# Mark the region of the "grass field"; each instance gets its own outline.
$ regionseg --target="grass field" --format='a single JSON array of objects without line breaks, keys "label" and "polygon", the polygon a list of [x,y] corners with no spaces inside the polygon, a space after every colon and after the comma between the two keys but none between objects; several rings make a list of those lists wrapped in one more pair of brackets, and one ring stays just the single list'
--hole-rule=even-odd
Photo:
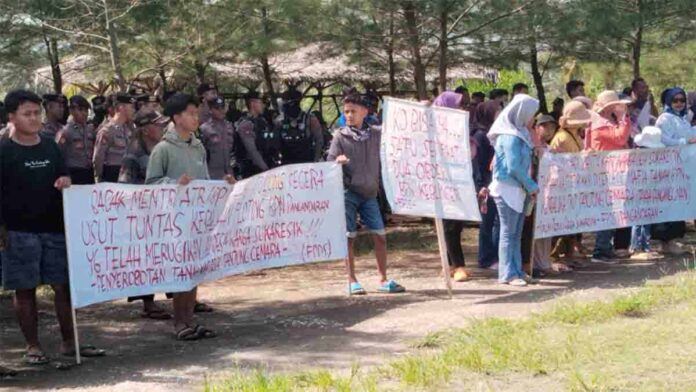
[{"label": "grass field", "polygon": [[524,319],[512,320],[499,318],[472,320],[467,328],[437,332],[414,343],[412,353],[404,357],[385,360],[382,366],[366,369],[357,364],[342,373],[321,369],[296,374],[278,374],[262,369],[233,369],[227,376],[206,382],[205,391],[242,391],[246,392],[277,391],[468,391],[696,391],[696,311],[696,272],[688,271],[656,281],[608,300],[580,303],[561,298],[547,310]]}]

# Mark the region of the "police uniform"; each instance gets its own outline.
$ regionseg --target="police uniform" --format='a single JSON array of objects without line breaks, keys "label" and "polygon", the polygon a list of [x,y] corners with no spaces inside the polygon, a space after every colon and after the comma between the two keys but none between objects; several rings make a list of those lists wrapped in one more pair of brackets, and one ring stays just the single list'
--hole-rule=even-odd
[{"label": "police uniform", "polygon": [[[226,174],[233,174],[234,158],[233,160],[234,138],[234,125],[225,119],[219,120],[211,118],[200,127],[200,139],[205,147],[208,154],[208,166],[209,174],[211,179],[223,179]],[[208,101],[208,106],[212,108],[220,107],[224,108],[224,100],[219,97]]]},{"label": "police uniform", "polygon": [[[39,135],[55,140],[56,137],[59,131],[63,128],[64,124],[61,123],[62,119],[56,119],[48,120],[44,123]],[[46,94],[42,96],[43,100],[44,107],[47,107],[49,103],[53,102],[65,105],[67,101],[65,96],[61,95],[53,94]]]},{"label": "police uniform", "polygon": [[254,117],[247,113],[236,125],[235,135],[236,139],[235,144],[235,155],[240,171],[242,178],[247,178],[278,166],[280,161],[279,152],[279,144],[278,133],[270,126],[263,116]]},{"label": "police uniform", "polygon": [[[56,140],[61,150],[73,184],[94,184],[94,174],[92,161],[96,136],[96,133],[93,125],[88,123],[82,124],[78,124],[71,119],[58,133]],[[77,106],[89,109],[89,103],[83,96],[73,96],[70,100],[70,107]]]},{"label": "police uniform", "polygon": [[[119,175],[123,159],[126,153],[130,138],[132,133],[133,125],[128,123],[124,124],[118,124],[109,119],[98,131],[96,141],[93,159],[95,182],[117,182]],[[118,94],[114,99],[115,104],[122,103],[134,103],[133,98],[125,94]]]},{"label": "police uniform", "polygon": [[302,94],[298,91],[293,89],[286,92],[284,95],[285,102],[283,106],[283,113],[278,116],[274,122],[275,128],[278,133],[280,142],[280,152],[282,156],[282,164],[307,163],[318,161],[321,157],[324,142],[321,125],[318,119],[314,116],[301,110],[300,105]]}]

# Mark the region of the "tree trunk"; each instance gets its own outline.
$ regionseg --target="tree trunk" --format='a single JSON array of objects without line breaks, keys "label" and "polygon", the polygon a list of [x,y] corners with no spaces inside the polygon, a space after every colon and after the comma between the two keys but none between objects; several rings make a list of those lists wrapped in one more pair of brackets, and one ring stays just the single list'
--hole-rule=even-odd
[{"label": "tree trunk", "polygon": [[45,33],[44,35],[44,42],[46,46],[47,54],[48,59],[51,67],[51,73],[53,85],[54,92],[57,94],[62,94],[62,89],[63,85],[62,80],[62,72],[60,67],[58,50],[57,45],[57,41],[54,37],[49,39]]},{"label": "tree trunk", "polygon": [[413,73],[417,96],[418,100],[425,100],[428,98],[425,74],[425,67],[421,55],[421,46],[416,15],[416,9],[413,0],[410,0],[403,3],[403,8],[405,16],[406,28],[408,36],[408,40],[412,57]]},{"label": "tree trunk", "polygon": [[389,92],[391,96],[395,96],[397,88],[395,74],[396,72],[394,58],[394,40],[395,42],[394,19],[393,12],[390,13],[389,32],[389,37],[387,46],[387,50],[389,81]]},{"label": "tree trunk", "polygon": [[112,68],[115,80],[121,92],[127,92],[126,83],[122,69],[119,44],[117,35],[110,17],[109,10],[108,0],[102,0],[106,25],[106,30],[109,40],[109,46]]},{"label": "tree trunk", "polygon": [[440,46],[439,53],[440,51],[439,60],[439,82],[440,92],[443,92],[447,90],[447,78],[448,56],[448,12],[445,10],[443,10],[440,16],[440,36],[439,40]]},{"label": "tree trunk", "polygon": [[161,96],[165,96],[164,95],[168,90],[167,79],[165,67],[161,66],[158,69],[158,76],[160,77],[162,84],[161,92]]},{"label": "tree trunk", "polygon": [[196,61],[194,64],[194,66],[196,77],[199,83],[201,83],[199,84],[206,83],[205,73],[206,74],[207,65]]},{"label": "tree trunk", "polygon": [[634,36],[634,41],[632,45],[631,44],[632,52],[631,58],[632,64],[633,78],[636,79],[640,78],[641,71],[640,67],[640,63],[642,46],[642,41],[643,29],[642,24],[637,30]]},{"label": "tree trunk", "polygon": [[542,113],[546,114],[548,111],[546,100],[545,91],[543,83],[543,79],[539,69],[538,55],[538,51],[536,45],[536,40],[533,35],[530,41],[530,62],[533,79],[537,91],[537,95],[540,103],[539,110]]},{"label": "tree trunk", "polygon": [[[260,57],[260,61],[262,66],[262,70],[267,92],[270,98],[272,107],[278,110],[278,105],[272,79],[272,73],[268,57],[267,48],[264,48]],[[262,7],[262,24],[264,37],[266,43],[269,40],[270,30],[268,22],[268,12],[266,7]]]}]

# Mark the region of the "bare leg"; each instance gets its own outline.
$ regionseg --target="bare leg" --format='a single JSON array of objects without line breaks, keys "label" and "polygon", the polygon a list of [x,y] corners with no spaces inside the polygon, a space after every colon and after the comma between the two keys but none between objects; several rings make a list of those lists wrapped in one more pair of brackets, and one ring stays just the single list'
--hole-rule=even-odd
[{"label": "bare leg", "polygon": [[40,344],[38,338],[38,316],[36,300],[36,289],[15,290],[14,305],[17,319],[21,330],[27,344],[27,351],[32,352],[41,351]]},{"label": "bare leg", "polygon": [[195,289],[187,292],[174,293],[172,302],[173,306],[175,330],[179,331],[187,326],[191,326],[193,315],[193,304],[195,304]]},{"label": "bare leg", "polygon": [[60,328],[62,340],[62,352],[70,352],[74,350],[74,330],[72,320],[72,312],[69,289],[67,284],[61,285],[52,285],[54,292],[54,304],[56,315]]},{"label": "bare leg", "polygon": [[350,283],[354,283],[358,281],[355,275],[354,260],[354,239],[348,237],[348,256],[345,260],[347,273],[349,278]]},{"label": "bare leg", "polygon": [[387,245],[386,236],[374,234],[373,237],[374,246],[377,264],[378,272],[380,275],[380,283],[382,284],[387,281]]}]

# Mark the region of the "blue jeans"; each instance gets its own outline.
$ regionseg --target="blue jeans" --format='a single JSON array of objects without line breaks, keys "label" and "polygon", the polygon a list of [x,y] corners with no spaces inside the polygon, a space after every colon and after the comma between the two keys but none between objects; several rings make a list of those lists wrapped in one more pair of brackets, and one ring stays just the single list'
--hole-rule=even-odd
[{"label": "blue jeans", "polygon": [[357,218],[359,213],[362,222],[372,234],[385,235],[385,228],[378,202],[376,197],[370,198],[366,198],[359,194],[349,190],[345,192],[345,209],[347,228],[347,236],[350,238],[357,238]]},{"label": "blue jeans", "polygon": [[650,225],[644,225],[640,226],[633,226],[632,228],[631,243],[630,250],[634,252],[636,251],[645,252],[649,252],[650,250],[651,229]]},{"label": "blue jeans", "polygon": [[489,197],[487,203],[488,210],[486,214],[482,214],[482,220],[479,227],[479,246],[478,263],[481,268],[487,268],[498,261],[498,254],[500,231],[500,223],[496,205],[493,197]]},{"label": "blue jeans", "polygon": [[606,257],[610,258],[614,257],[613,244],[613,238],[615,230],[606,230],[606,231],[595,232],[595,247],[593,253],[593,257]]},{"label": "blue jeans", "polygon": [[524,223],[524,213],[517,212],[508,206],[501,197],[495,197],[495,204],[497,205],[500,222],[499,257],[498,280],[502,283],[508,282],[518,278],[523,278],[525,274],[522,269],[521,240]]}]

